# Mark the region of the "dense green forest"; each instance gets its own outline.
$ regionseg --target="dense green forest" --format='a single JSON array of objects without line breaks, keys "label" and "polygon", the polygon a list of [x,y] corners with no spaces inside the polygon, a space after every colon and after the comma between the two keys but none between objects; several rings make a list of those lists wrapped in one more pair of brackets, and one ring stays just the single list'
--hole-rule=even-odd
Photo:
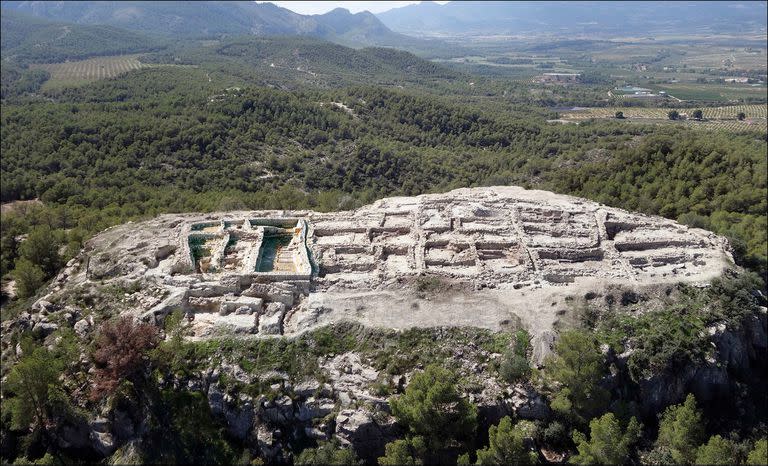
[{"label": "dense green forest", "polygon": [[405,85],[422,89],[441,89],[445,92],[468,87],[469,76],[397,49],[374,47],[355,49],[317,39],[302,37],[252,37],[248,36],[218,41],[179,43],[157,52],[145,55],[141,60],[147,63],[168,64],[197,64],[211,73],[216,80],[233,80],[245,84],[268,85],[279,88],[296,88],[300,86],[325,87],[339,87],[357,84]]},{"label": "dense green forest", "polygon": [[20,64],[57,62],[101,55],[112,55],[149,51],[162,47],[161,42],[141,34],[109,26],[94,25],[90,26],[54,22],[30,16],[10,10],[3,10],[1,18],[0,31],[3,58],[11,59]]}]

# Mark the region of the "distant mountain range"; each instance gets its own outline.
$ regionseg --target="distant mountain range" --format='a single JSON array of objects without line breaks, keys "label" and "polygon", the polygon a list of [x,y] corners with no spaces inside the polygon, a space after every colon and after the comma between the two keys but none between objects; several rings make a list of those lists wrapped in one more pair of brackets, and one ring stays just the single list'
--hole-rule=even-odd
[{"label": "distant mountain range", "polygon": [[143,1],[1,1],[2,10],[20,12],[46,19],[85,25],[106,25],[155,35],[179,38],[195,38],[246,35],[272,36],[279,35],[294,35],[315,37],[350,46],[402,46],[414,43],[413,39],[391,31],[374,15],[368,12],[353,14],[346,10],[339,8],[322,15],[301,15],[269,3],[256,3],[252,1],[199,2]]},{"label": "distant mountain range", "polygon": [[766,1],[711,2],[707,1],[638,2],[632,1],[621,2],[547,1],[474,1],[466,2],[454,1],[442,5],[432,2],[426,2],[393,9],[377,15],[380,20],[393,31],[420,36],[514,35],[533,34],[538,35],[599,34],[612,35],[674,33],[753,32],[766,30]]}]

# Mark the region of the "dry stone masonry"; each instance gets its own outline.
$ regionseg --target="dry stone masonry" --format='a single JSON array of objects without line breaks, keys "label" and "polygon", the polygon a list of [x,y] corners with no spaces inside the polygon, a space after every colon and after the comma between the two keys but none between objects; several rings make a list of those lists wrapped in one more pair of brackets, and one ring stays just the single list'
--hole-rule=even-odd
[{"label": "dry stone masonry", "polygon": [[401,328],[416,326],[474,326],[498,329],[511,324],[522,324],[538,335],[551,329],[567,298],[618,283],[638,287],[682,281],[706,284],[732,262],[726,240],[703,230],[690,228],[665,219],[631,213],[578,198],[513,187],[459,189],[443,194],[388,198],[351,212],[274,211],[165,215],[146,222],[126,224],[106,230],[88,242],[79,270],[69,266],[59,278],[59,283],[104,283],[140,279],[162,290],[160,301],[135,310],[138,317],[158,323],[170,312],[180,308],[190,322],[195,339],[224,334],[261,335],[295,334],[337,320],[352,319],[368,325]]}]

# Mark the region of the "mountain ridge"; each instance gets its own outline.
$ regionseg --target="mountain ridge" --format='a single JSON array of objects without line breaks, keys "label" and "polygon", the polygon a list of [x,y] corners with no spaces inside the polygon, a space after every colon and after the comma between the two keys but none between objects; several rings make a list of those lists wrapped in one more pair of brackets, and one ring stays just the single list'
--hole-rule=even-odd
[{"label": "mountain ridge", "polygon": [[394,31],[422,36],[482,34],[487,35],[533,33],[541,34],[541,29],[551,34],[599,33],[604,35],[641,34],[664,31],[689,32],[715,32],[719,31],[738,32],[765,30],[760,21],[766,14],[766,2],[648,2],[540,1],[502,2],[493,1],[461,2],[454,1],[441,5],[430,1],[393,9],[376,15],[384,24]]},{"label": "mountain ridge", "polygon": [[364,46],[395,46],[409,43],[413,39],[390,30],[374,15],[368,12],[354,14],[341,7],[322,15],[302,15],[270,3],[258,3],[247,1],[219,2],[196,2],[184,3],[164,1],[153,2],[139,1],[104,1],[43,2],[39,1],[1,1],[0,5],[4,10],[15,11],[41,18],[87,25],[106,25],[146,33],[179,38],[225,37],[248,34],[259,35],[298,35],[315,37],[347,45]]},{"label": "mountain ridge", "polygon": [[97,56],[151,51],[162,47],[164,43],[151,36],[111,26],[101,25],[86,25],[55,21],[28,15],[11,10],[3,12],[0,24],[0,45],[4,59],[12,57],[18,62],[27,63],[36,63],[53,62]]}]

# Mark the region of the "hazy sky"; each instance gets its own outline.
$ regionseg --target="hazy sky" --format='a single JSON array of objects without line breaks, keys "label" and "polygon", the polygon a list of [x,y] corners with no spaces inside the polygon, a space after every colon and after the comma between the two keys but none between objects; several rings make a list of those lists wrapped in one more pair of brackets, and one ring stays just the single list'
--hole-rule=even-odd
[{"label": "hazy sky", "polygon": [[[275,4],[281,7],[289,9],[297,13],[304,14],[320,14],[325,13],[339,7],[344,8],[354,13],[368,10],[373,13],[378,13],[386,11],[390,9],[405,6],[411,4],[420,3],[420,1],[271,1]],[[447,3],[447,1],[438,1],[442,4]],[[257,3],[266,3],[261,1]]]}]

